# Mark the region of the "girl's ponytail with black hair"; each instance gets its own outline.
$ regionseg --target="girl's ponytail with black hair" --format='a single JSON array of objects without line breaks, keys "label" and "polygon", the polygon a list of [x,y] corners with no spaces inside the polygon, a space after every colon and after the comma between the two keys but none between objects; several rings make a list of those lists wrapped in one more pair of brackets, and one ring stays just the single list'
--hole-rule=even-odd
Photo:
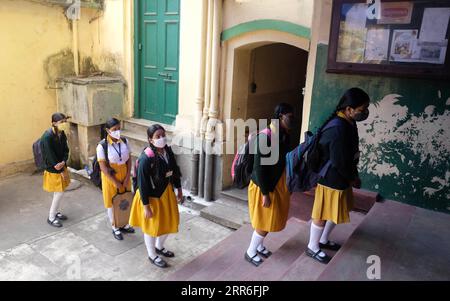
[{"label": "girl's ponytail with black hair", "polygon": [[370,102],[370,98],[366,92],[359,88],[352,88],[347,90],[341,98],[333,113],[330,115],[317,131],[316,138],[310,152],[308,156],[307,165],[312,171],[318,172],[320,167],[321,159],[321,153],[319,143],[324,127],[333,119],[337,116],[337,112],[344,110],[348,107],[355,109],[358,107]]},{"label": "girl's ponytail with black hair", "polygon": [[324,127],[333,119],[337,116],[337,107],[336,109],[326,120],[321,126],[318,130],[316,136],[314,143],[308,156],[307,163],[308,168],[316,172],[319,170],[321,161],[321,153],[319,145],[319,143],[322,133]]},{"label": "girl's ponytail with black hair", "polygon": [[[165,131],[165,130],[161,125],[157,124],[153,124],[147,129],[147,133],[148,139],[153,139],[153,136],[156,131],[161,130]],[[160,179],[160,172],[161,168],[159,160],[155,160],[154,159],[155,163],[154,167],[156,172],[154,173],[156,181],[159,181]],[[157,153],[157,149],[153,144],[149,142],[149,146],[156,155]]]}]

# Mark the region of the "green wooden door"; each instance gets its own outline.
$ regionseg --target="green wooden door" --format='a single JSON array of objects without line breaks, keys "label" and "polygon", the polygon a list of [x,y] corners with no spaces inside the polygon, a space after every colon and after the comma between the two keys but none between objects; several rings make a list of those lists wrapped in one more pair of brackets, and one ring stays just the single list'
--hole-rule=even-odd
[{"label": "green wooden door", "polygon": [[142,118],[167,124],[172,124],[178,112],[178,90],[179,68],[179,38],[180,0],[137,0],[136,6],[137,12],[137,54],[136,60],[138,76],[137,85],[137,97],[136,116]]}]

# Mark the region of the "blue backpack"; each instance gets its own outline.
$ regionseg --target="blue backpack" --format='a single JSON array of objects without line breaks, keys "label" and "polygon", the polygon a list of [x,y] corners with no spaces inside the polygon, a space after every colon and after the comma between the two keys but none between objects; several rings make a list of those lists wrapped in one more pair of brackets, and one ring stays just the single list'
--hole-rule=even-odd
[{"label": "blue backpack", "polygon": [[[310,190],[316,186],[319,179],[325,177],[331,165],[331,161],[329,159],[318,172],[312,170],[308,166],[308,156],[312,151],[317,139],[317,132],[314,136],[309,130],[305,134],[305,141],[297,146],[294,150],[286,154],[286,180],[287,186],[290,192],[304,192]],[[322,132],[333,127],[343,128],[342,120],[339,118],[333,118],[322,130]]]}]

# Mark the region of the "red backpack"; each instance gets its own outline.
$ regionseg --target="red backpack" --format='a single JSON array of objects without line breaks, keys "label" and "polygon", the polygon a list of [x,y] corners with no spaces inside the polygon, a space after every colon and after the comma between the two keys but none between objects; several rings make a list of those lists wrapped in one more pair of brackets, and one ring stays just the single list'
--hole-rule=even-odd
[{"label": "red backpack", "polygon": [[[139,158],[137,158],[135,164],[134,172],[133,175],[132,179],[133,191],[136,192],[137,188],[137,177],[139,162]],[[154,152],[150,147],[146,147],[143,151],[148,158],[153,158],[155,157],[155,153]],[[152,183],[153,185],[153,182]]]},{"label": "red backpack", "polygon": [[266,128],[255,135],[250,134],[246,143],[240,147],[235,155],[232,165],[231,170],[231,174],[233,181],[233,185],[238,188],[241,189],[249,185],[250,182],[254,159],[254,154],[250,154],[250,148],[254,148],[254,139],[260,134],[264,134],[271,138],[271,128]]}]

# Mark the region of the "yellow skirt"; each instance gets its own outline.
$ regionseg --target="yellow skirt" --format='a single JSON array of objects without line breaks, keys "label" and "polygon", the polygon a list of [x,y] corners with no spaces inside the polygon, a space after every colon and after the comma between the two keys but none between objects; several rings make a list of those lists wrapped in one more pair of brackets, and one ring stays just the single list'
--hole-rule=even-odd
[{"label": "yellow skirt", "polygon": [[70,183],[70,177],[67,168],[66,169],[65,167],[63,172],[65,176],[64,180],[61,173],[53,173],[46,171],[44,171],[43,180],[43,187],[44,191],[51,192],[64,192],[69,185]]},{"label": "yellow skirt", "polygon": [[165,190],[159,199],[155,198],[150,198],[149,204],[153,214],[153,218],[146,219],[144,215],[144,206],[142,202],[139,189],[136,191],[133,202],[130,214],[130,219],[129,224],[132,226],[141,228],[143,233],[153,237],[157,237],[163,235],[178,232],[179,220],[179,214],[177,201],[175,193],[174,193],[172,184],[168,184]]},{"label": "yellow skirt", "polygon": [[259,187],[251,180],[248,188],[249,212],[250,217],[253,228],[256,229],[268,232],[277,232],[282,230],[285,228],[288,216],[290,203],[290,194],[286,185],[286,176],[284,171],[273,192],[269,193],[271,204],[268,208],[263,207],[262,202],[263,195]]},{"label": "yellow skirt", "polygon": [[[105,208],[110,208],[113,206],[112,201],[113,197],[117,195],[117,189],[113,182],[102,172],[101,173],[102,187],[102,191],[104,203]],[[127,173],[127,164],[112,164],[111,162],[110,166],[116,172],[114,176],[118,181],[123,182],[126,177]],[[126,186],[126,191],[131,191],[131,179],[127,188]],[[124,192],[123,190],[119,192]]]},{"label": "yellow skirt", "polygon": [[312,219],[325,220],[330,220],[337,224],[350,222],[349,213],[353,207],[353,203],[354,201],[352,188],[350,187],[344,190],[340,190],[334,189],[318,184],[317,188],[316,188],[314,204],[312,214]]}]

